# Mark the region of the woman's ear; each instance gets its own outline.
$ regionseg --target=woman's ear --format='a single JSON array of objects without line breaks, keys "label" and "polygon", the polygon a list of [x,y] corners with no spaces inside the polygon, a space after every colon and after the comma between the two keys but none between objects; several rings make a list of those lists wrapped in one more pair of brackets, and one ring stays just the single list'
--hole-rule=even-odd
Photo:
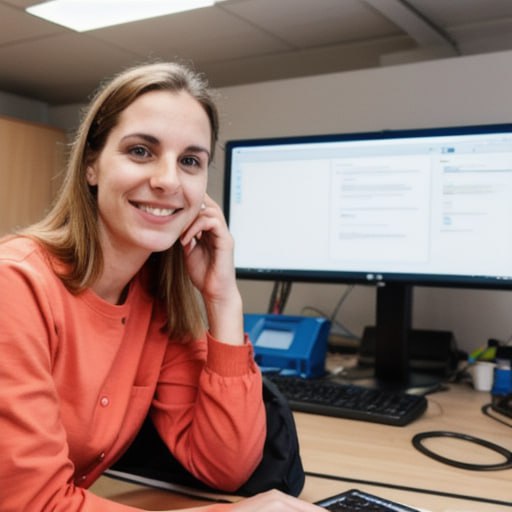
[{"label": "woman's ear", "polygon": [[97,173],[94,164],[91,164],[87,166],[86,171],[86,177],[87,181],[90,186],[95,186],[98,184],[97,177]]}]

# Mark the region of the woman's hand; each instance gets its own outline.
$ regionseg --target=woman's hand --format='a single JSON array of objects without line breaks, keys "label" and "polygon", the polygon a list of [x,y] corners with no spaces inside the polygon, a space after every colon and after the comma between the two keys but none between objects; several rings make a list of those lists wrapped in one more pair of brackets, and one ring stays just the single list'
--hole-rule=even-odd
[{"label": "woman's hand", "polygon": [[224,504],[219,504],[203,507],[196,507],[185,510],[188,512],[282,512],[286,511],[297,512],[320,512],[326,510],[323,508],[293,497],[276,490],[271,490],[240,501],[236,503]]},{"label": "woman's hand", "polygon": [[229,508],[216,510],[214,509],[215,512],[244,512],[278,512],[285,511],[308,512],[316,512],[325,511],[325,509],[293,497],[276,490],[271,490],[241,501],[237,503],[228,505]]},{"label": "woman's hand", "polygon": [[241,297],[237,286],[234,265],[234,244],[233,239],[228,229],[222,210],[209,196],[205,195],[202,207],[198,215],[181,237],[181,242],[184,248],[186,268],[193,284],[201,292],[207,310],[210,332],[214,337],[227,343],[238,344],[243,344],[243,314]]}]

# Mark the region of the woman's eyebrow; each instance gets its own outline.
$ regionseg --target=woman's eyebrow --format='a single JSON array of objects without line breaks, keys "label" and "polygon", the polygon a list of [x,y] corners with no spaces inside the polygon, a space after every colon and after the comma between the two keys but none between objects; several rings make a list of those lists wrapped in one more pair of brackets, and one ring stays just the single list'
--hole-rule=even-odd
[{"label": "woman's eyebrow", "polygon": [[201,152],[206,153],[206,154],[209,160],[210,157],[210,152],[208,149],[201,146],[193,145],[187,147],[187,151],[197,152]]},{"label": "woman's eyebrow", "polygon": [[131,138],[140,138],[151,144],[159,144],[160,140],[156,137],[152,135],[144,133],[131,133],[124,136],[123,136],[121,140],[123,140]]}]

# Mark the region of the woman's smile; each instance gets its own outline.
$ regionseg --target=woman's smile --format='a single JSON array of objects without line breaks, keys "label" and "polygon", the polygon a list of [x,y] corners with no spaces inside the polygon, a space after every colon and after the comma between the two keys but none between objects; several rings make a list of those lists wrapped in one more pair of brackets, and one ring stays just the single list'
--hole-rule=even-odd
[{"label": "woman's smile", "polygon": [[168,217],[172,216],[176,212],[180,210],[176,208],[171,208],[160,206],[155,206],[148,204],[134,202],[130,201],[131,204],[137,208],[145,212],[157,217]]}]

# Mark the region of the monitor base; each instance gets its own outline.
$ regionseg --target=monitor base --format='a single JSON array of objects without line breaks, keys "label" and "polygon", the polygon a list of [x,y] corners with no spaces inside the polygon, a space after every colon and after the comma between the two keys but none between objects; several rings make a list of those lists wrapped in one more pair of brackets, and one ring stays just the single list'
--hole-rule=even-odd
[{"label": "monitor base", "polygon": [[442,381],[439,377],[413,372],[410,373],[406,381],[398,381],[379,379],[375,377],[373,369],[365,367],[356,366],[352,368],[347,368],[340,376],[343,381],[356,385],[373,389],[380,389],[399,392],[404,392],[416,395],[425,395],[443,390],[444,386]]}]

